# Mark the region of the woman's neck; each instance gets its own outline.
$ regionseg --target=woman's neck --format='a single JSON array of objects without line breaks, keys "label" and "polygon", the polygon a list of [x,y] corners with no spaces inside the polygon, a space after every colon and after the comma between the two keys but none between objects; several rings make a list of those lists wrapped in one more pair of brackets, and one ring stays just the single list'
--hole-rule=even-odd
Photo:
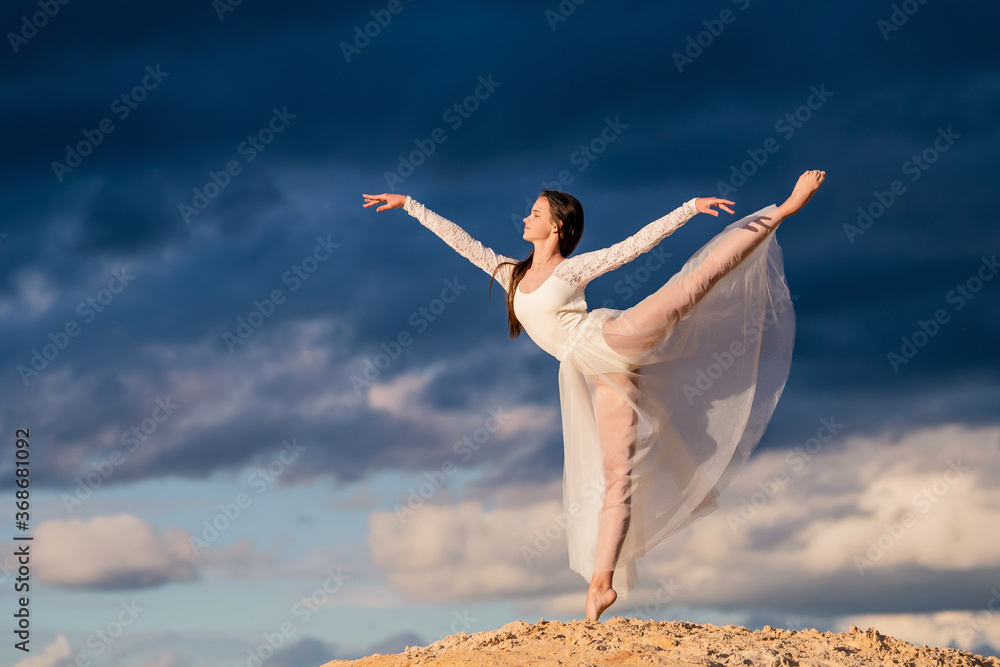
[{"label": "woman's neck", "polygon": [[530,268],[543,268],[560,263],[564,258],[559,251],[557,244],[548,239],[544,241],[536,241]]}]

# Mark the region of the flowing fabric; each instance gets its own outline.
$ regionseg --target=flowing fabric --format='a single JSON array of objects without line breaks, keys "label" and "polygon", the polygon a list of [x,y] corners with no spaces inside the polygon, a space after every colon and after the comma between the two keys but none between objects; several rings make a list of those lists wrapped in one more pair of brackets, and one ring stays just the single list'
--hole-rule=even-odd
[{"label": "flowing fabric", "polygon": [[[564,509],[573,519],[568,530],[570,567],[589,580],[595,571],[614,569],[612,585],[624,598],[637,581],[634,561],[666,537],[717,508],[716,499],[755,448],[772,415],[788,376],[795,333],[794,312],[784,277],[781,250],[772,234],[734,269],[729,269],[708,289],[696,270],[723,240],[750,221],[774,210],[771,206],[729,226],[694,255],[664,286],[635,307],[624,310],[594,309],[580,325],[560,364],[559,377],[565,455]],[[630,459],[624,466],[617,460],[607,461],[598,414],[616,415],[616,399],[635,412],[627,446]],[[690,299],[692,282],[698,301],[662,335],[639,322],[634,313],[647,301],[684,303]],[[601,523],[628,522],[616,563],[608,548],[597,550]],[[650,350],[637,354],[621,354],[613,348],[625,349],[659,334]],[[620,377],[629,376],[636,388],[621,385]],[[608,462],[626,471],[605,470]],[[607,486],[608,478],[618,478],[617,486]]]},{"label": "flowing fabric", "polygon": [[[795,333],[795,316],[784,274],[781,250],[773,233],[779,222],[772,205],[730,224],[694,254],[666,284],[631,308],[587,310],[582,290],[590,280],[646,252],[696,213],[693,200],[616,245],[563,260],[550,277],[532,292],[515,291],[514,312],[532,339],[559,360],[559,386],[565,457],[563,496],[570,567],[589,581],[595,572],[613,571],[612,586],[625,599],[637,580],[635,561],[668,536],[717,508],[716,500],[756,446],[773,413],[788,378]],[[458,227],[408,198],[404,208],[474,263],[490,273],[501,263],[513,260],[484,247]],[[504,287],[509,286],[510,266],[505,264],[498,273]]]}]

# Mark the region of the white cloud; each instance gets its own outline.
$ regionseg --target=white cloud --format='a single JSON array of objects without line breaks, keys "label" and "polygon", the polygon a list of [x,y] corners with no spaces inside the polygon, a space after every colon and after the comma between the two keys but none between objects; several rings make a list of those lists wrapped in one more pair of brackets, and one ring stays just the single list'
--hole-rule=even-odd
[{"label": "white cloud", "polygon": [[[782,543],[772,550],[795,554],[802,570],[816,574],[856,570],[853,556],[866,554],[873,544],[882,545],[884,553],[872,561],[872,570],[909,565],[945,570],[1000,566],[1000,554],[982,532],[982,526],[995,524],[1000,517],[1000,461],[997,457],[1000,433],[997,427],[977,429],[951,425],[917,431],[902,437],[856,438],[844,436],[842,443],[832,442],[806,460],[806,445],[758,454],[740,475],[724,498],[730,504],[722,509],[729,532],[738,537],[729,544],[747,546],[764,532],[782,537]],[[784,471],[789,479],[770,498],[767,493],[777,471]],[[752,549],[764,553],[771,550],[765,544]]]},{"label": "white cloud", "polygon": [[[953,647],[980,653],[986,646],[994,652],[1000,651],[1000,606],[995,612],[986,608],[976,611],[945,611],[927,614],[879,614],[848,616],[840,620],[844,631],[852,624],[860,628],[875,627],[880,633],[918,645]],[[994,599],[995,607],[999,597]]]},{"label": "white cloud", "polygon": [[372,409],[382,411],[399,418],[421,421],[424,417],[420,399],[427,385],[433,378],[433,371],[424,373],[402,373],[388,381],[373,384],[369,389],[367,396],[369,405]]},{"label": "white cloud", "polygon": [[188,580],[196,578],[195,555],[186,532],[176,529],[168,529],[160,533],[148,523],[132,515],[124,514],[110,517],[96,517],[88,521],[75,519],[66,521],[51,520],[41,523],[36,530],[32,557],[39,581],[52,585],[68,587],[124,588],[153,586],[171,581]]},{"label": "white cloud", "polygon": [[[821,608],[823,604],[861,609],[879,607],[904,594],[911,601],[922,586],[931,598],[954,577],[967,577],[968,571],[1000,571],[1000,553],[986,527],[1000,524],[1000,460],[997,456],[1000,432],[996,427],[975,429],[952,425],[891,437],[852,437],[842,434],[810,453],[805,442],[784,450],[757,453],[722,498],[720,510],[656,549],[648,560],[646,572],[655,575],[674,574],[685,586],[675,603],[702,606],[764,608]],[[785,483],[774,485],[776,472],[785,472]],[[938,605],[959,604],[954,597],[950,603],[941,596]]]},{"label": "white cloud", "polygon": [[[251,416],[269,415],[275,418],[286,418],[290,409],[307,419],[334,419],[360,406],[360,402],[348,385],[339,392],[330,389],[329,377],[341,375],[342,369],[330,350],[336,351],[345,326],[339,317],[330,316],[278,322],[257,332],[221,362],[216,359],[218,341],[204,341],[184,347],[150,344],[145,348],[156,361],[156,366],[165,368],[169,383],[164,390],[162,382],[146,373],[121,374],[121,382],[135,393],[153,398],[167,393],[182,406],[180,422],[171,428],[181,429],[178,440],[204,429],[211,429]],[[277,402],[263,389],[274,383],[284,383],[293,378],[298,383],[312,387],[315,382],[319,393],[307,395],[305,407]]]},{"label": "white cloud", "polygon": [[[42,652],[17,662],[13,667],[69,667],[82,657],[86,657],[90,660],[86,664],[93,664],[92,657],[72,649],[68,640],[63,634],[59,634],[53,642],[45,646]],[[176,667],[181,664],[175,651],[167,650],[157,658],[144,660],[137,662],[130,662],[130,667]],[[177,641],[172,636],[168,641]],[[115,661],[116,665],[122,663]]]},{"label": "white cloud", "polygon": [[45,646],[41,653],[24,659],[16,663],[13,667],[57,667],[63,661],[73,657],[74,653],[71,648],[67,639],[64,635],[59,634],[55,641]]},{"label": "white cloud", "polygon": [[[554,517],[562,512],[561,502],[549,499],[512,508],[502,507],[487,510],[479,500],[466,500],[455,506],[427,505],[417,508],[410,514],[397,516],[396,512],[374,512],[371,516],[370,546],[374,562],[386,570],[391,584],[402,596],[426,600],[465,600],[533,594],[565,590],[569,584],[586,585],[583,579],[566,567],[566,541],[562,531],[552,531],[554,541],[538,541],[538,536],[554,524]],[[522,548],[536,550],[541,556],[525,555]]]},{"label": "white cloud", "polygon": [[[1000,573],[1000,555],[991,526],[1000,525],[1000,427],[974,428],[952,425],[897,436],[851,437],[844,428],[831,440],[796,443],[786,449],[757,452],[720,500],[720,510],[664,541],[639,562],[639,588],[614,610],[618,614],[654,598],[672,577],[677,587],[670,606],[736,608],[843,615],[849,609],[886,611],[886,604],[923,604],[933,599],[941,611],[982,603],[943,594],[955,577],[981,577],[986,590],[990,571]],[[534,492],[532,502],[503,501],[491,510],[471,499],[452,505],[427,503],[402,523],[393,512],[375,512],[371,518],[369,542],[374,561],[388,572],[388,582],[405,597],[440,600],[546,595],[550,613],[577,613],[579,590],[587,584],[567,567],[565,541],[562,536],[529,567],[519,551],[562,510],[559,484]]]},{"label": "white cloud", "polygon": [[[427,386],[434,378],[439,369],[432,367],[425,371],[417,373],[409,372],[399,374],[388,381],[373,383],[366,394],[370,409],[384,412],[396,418],[438,429],[442,432],[457,433],[470,432],[483,425],[484,417],[465,411],[456,413],[437,410],[423,399]],[[557,408],[526,405],[511,407],[501,406],[497,404],[483,403],[499,410],[502,415],[502,431],[506,438],[521,432],[531,433],[538,440],[538,433],[546,433],[559,426],[561,418]]]}]

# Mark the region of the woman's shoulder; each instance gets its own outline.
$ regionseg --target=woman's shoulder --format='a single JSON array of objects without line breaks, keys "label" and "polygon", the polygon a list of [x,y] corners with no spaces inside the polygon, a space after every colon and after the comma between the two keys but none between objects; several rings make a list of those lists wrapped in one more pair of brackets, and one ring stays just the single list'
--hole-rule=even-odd
[{"label": "woman's shoulder", "polygon": [[574,255],[565,259],[557,265],[552,274],[573,286],[582,288],[586,282],[585,278],[588,274],[590,257],[587,255],[592,255],[592,251],[578,255]]}]

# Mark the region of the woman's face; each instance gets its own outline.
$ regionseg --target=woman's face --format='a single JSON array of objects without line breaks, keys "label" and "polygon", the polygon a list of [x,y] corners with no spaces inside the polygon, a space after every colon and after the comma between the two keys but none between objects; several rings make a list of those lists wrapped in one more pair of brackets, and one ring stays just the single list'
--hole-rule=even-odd
[{"label": "woman's face", "polygon": [[548,199],[541,195],[534,204],[530,213],[524,219],[524,229],[523,238],[528,241],[543,240],[556,233],[557,223],[551,217]]}]

